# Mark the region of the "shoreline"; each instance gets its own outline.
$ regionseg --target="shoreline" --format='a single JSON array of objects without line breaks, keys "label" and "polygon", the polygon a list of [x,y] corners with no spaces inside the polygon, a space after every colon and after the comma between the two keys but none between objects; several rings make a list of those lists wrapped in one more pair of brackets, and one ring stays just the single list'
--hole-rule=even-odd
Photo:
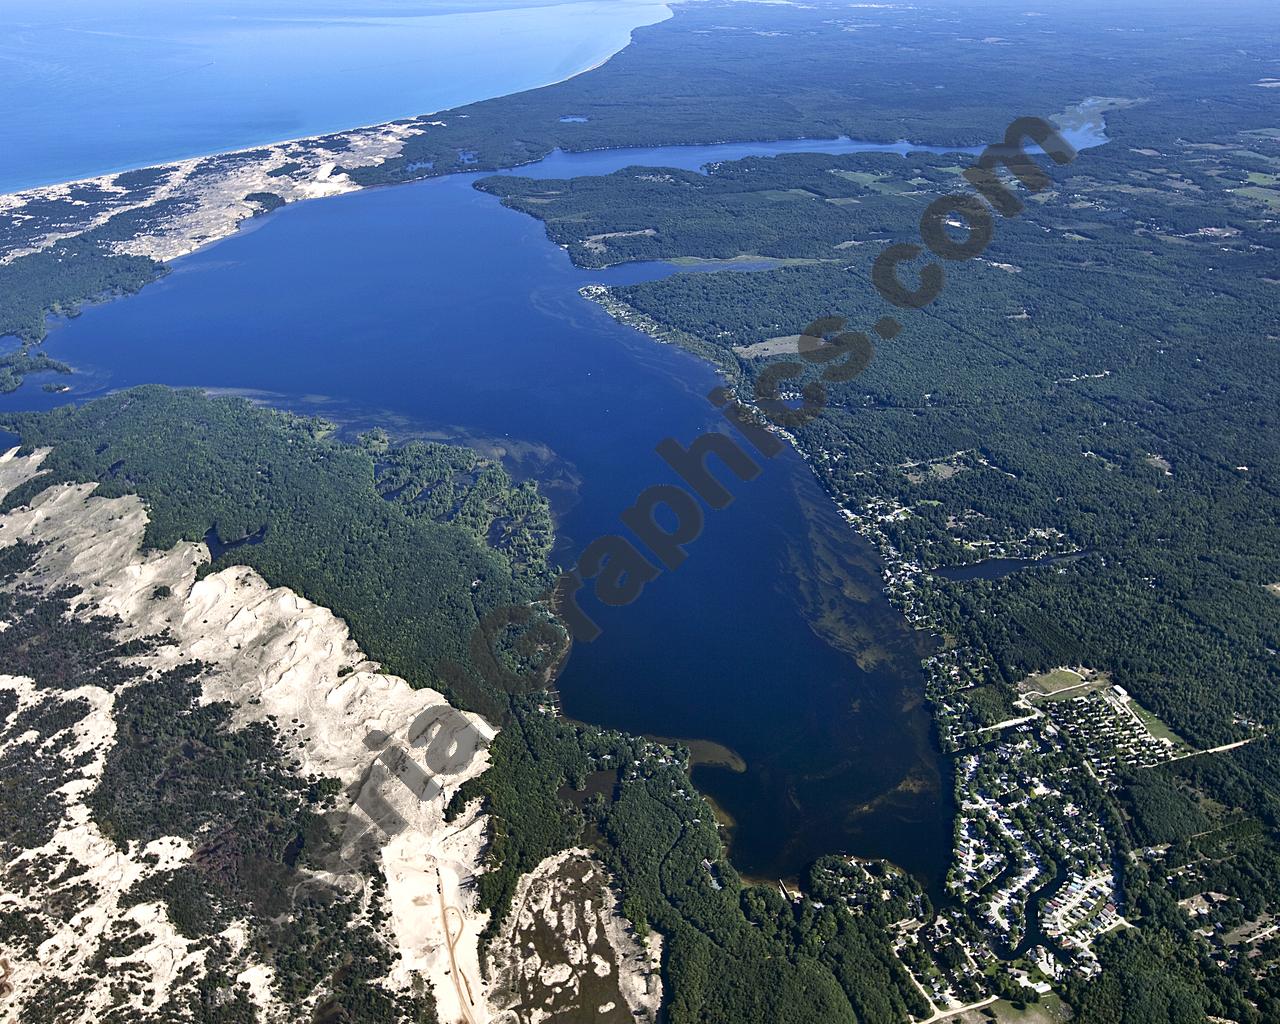
[{"label": "shoreline", "polygon": [[[477,97],[459,104],[287,138],[274,138],[213,151],[183,155],[130,163],[74,178],[32,183],[0,193],[0,201],[40,191],[98,182],[132,172],[177,166],[188,162],[230,157],[259,150],[312,143],[357,133],[389,129],[393,126],[413,124],[449,111],[476,104],[554,87],[599,69],[632,45],[634,33],[637,29],[663,23],[674,16],[673,4],[682,0],[660,0],[667,16],[630,28],[626,44],[592,64],[555,79],[512,91]],[[554,3],[546,6],[562,6]]]},{"label": "shoreline", "polygon": [[[713,349],[708,344],[675,328],[666,327],[615,296],[607,286],[592,284],[578,290],[583,298],[596,304],[620,324],[633,328],[656,344],[675,346],[704,361],[723,379],[732,399],[736,399],[749,411],[763,417],[759,410],[739,392],[744,379],[731,361],[717,352],[714,357],[703,351]],[[833,504],[838,515],[849,529],[868,545],[878,562],[878,573],[890,603],[918,641],[938,638],[940,634],[931,624],[917,622],[908,616],[910,589],[901,593],[890,570],[894,565],[887,559],[884,536],[864,524],[863,519],[848,511],[817,470],[812,454],[804,450],[794,433],[765,420],[765,429],[782,439],[807,466],[823,495]],[[925,656],[926,648],[920,644],[920,663],[926,682],[919,695],[928,709],[933,744],[945,781],[952,774],[953,753],[944,746],[942,725],[931,693],[933,680],[930,663]]]},{"label": "shoreline", "polygon": [[[598,305],[620,324],[631,327],[658,344],[676,346],[709,363],[725,382],[732,395],[750,412],[760,414],[758,409],[740,394],[741,374],[726,360],[710,359],[699,350],[709,346],[674,328],[667,328],[614,296],[608,287],[601,285],[588,285],[579,290],[581,297]],[[847,510],[816,468],[811,454],[803,449],[795,434],[766,420],[764,428],[784,440],[808,467],[822,492],[851,531],[868,544],[880,563],[880,577],[890,604],[904,619],[905,623],[916,637],[938,637],[938,631],[929,624],[916,622],[908,616],[910,587],[902,591],[896,586],[885,551],[886,540],[879,532],[867,527],[864,520]],[[920,663],[926,681],[919,695],[929,710],[934,746],[944,775],[954,775],[949,769],[954,755],[943,742],[943,731],[936,704],[931,695],[933,675],[929,661],[922,656]],[[949,864],[955,860],[953,850],[949,855]],[[691,348],[686,339],[698,343]],[[894,863],[899,870],[907,870]]]},{"label": "shoreline", "polygon": [[[132,236],[98,243],[104,256],[142,256],[161,264],[160,273],[172,262],[235,234],[247,221],[304,200],[326,198],[376,187],[358,182],[347,173],[379,166],[400,156],[406,143],[448,123],[441,115],[483,103],[551,88],[600,69],[633,44],[636,30],[672,19],[674,0],[655,4],[666,16],[631,27],[624,45],[588,66],[529,88],[478,98],[448,108],[370,124],[108,171],[89,176],[0,193],[0,216],[19,222],[31,219],[33,210],[55,204],[81,208],[73,219],[39,222],[26,237],[10,238],[0,250],[0,268],[102,228],[115,217],[126,214],[140,222]],[[154,172],[154,181],[141,184],[119,184],[121,176]],[[449,172],[439,172],[411,180],[448,176]],[[272,199],[272,206],[262,207],[263,197]]]}]

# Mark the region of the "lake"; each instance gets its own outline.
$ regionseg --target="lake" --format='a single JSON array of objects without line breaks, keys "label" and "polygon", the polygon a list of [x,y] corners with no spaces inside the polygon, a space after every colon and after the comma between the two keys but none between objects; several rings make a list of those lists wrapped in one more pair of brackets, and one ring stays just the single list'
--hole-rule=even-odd
[{"label": "lake", "polygon": [[6,0],[0,11],[0,193],[423,114],[558,81],[596,65],[627,45],[632,29],[667,18],[670,9],[655,0],[377,0],[204,0],[197,4],[159,0],[137,0],[105,5],[94,0]]},{"label": "lake", "polygon": [[[560,561],[568,565],[592,538],[619,530],[617,517],[647,486],[677,480],[653,449],[666,436],[686,443],[722,422],[705,396],[718,381],[706,364],[617,323],[577,293],[584,283],[630,281],[676,272],[666,263],[581,271],[546,237],[542,226],[470,187],[479,175],[456,176],[288,207],[175,264],[172,274],[133,297],[95,307],[51,332],[47,351],[77,367],[74,398],[148,382],[230,389],[337,419],[353,430],[381,423],[394,432],[469,441],[504,455],[517,473],[537,477],[556,506]],[[815,857],[833,851],[889,857],[937,887],[950,854],[951,797],[925,705],[918,638],[883,598],[876,556],[842,521],[803,460],[789,451],[769,461],[759,479],[733,487],[738,500],[709,519],[686,564],[662,576],[628,608],[590,610],[605,632],[592,644],[578,644],[560,681],[564,710],[576,718],[643,734],[712,740],[740,754],[747,771],[699,765],[694,778],[730,821],[734,863],[750,876],[796,878]],[[598,173],[635,163],[694,166],[743,151],[737,145],[555,156],[523,174]],[[57,404],[34,380],[1,403],[10,408]]]},{"label": "lake", "polygon": [[[941,147],[904,140],[889,143],[857,140],[842,136],[829,139],[810,138],[703,145],[685,145],[631,149],[600,150],[572,153],[557,150],[535,163],[498,173],[541,179],[608,174],[632,165],[645,165],[705,172],[708,165],[754,157],[772,157],[795,153],[816,153],[834,155],[865,152],[906,154],[923,152],[937,154],[955,153],[977,155],[983,147]],[[1095,123],[1061,130],[1063,137],[1080,151],[1105,144],[1108,137]]]},{"label": "lake", "polygon": [[[471,188],[478,175],[456,176],[292,206],[247,224],[237,235],[173,264],[173,273],[137,296],[92,308],[53,331],[46,349],[76,367],[73,400],[147,382],[230,390],[335,419],[351,432],[380,424],[395,434],[465,441],[502,457],[517,475],[537,478],[557,512],[558,561],[569,565],[591,539],[619,530],[618,515],[645,487],[677,480],[653,448],[667,436],[685,444],[723,423],[705,396],[718,382],[705,363],[620,325],[577,293],[584,284],[634,282],[677,271],[659,262],[589,272],[575,268],[539,225]],[[875,554],[840,518],[802,459],[788,449],[753,482],[733,485],[737,501],[709,518],[685,565],[653,582],[628,608],[589,610],[605,629],[598,641],[577,645],[558,684],[568,715],[635,733],[711,741],[733,750],[746,768],[698,764],[693,777],[729,826],[733,862],[751,877],[795,878],[821,853],[840,852],[892,859],[939,890],[951,847],[951,788],[923,699],[920,640],[885,600]],[[23,156],[5,169],[0,189],[393,118],[505,92],[581,70],[622,46],[631,27],[666,16],[666,8],[639,0],[528,7],[516,2],[500,15],[439,5],[396,3],[362,11],[357,24],[340,6],[293,20],[279,3],[262,8],[237,0],[148,24],[147,1],[107,28],[87,4],[81,23],[51,25],[23,3],[7,9],[0,58],[0,86],[21,115],[0,130],[0,145]],[[551,155],[514,173],[542,177],[603,174],[635,163],[697,169],[715,161],[792,152],[910,151],[930,146],[832,139]],[[68,399],[43,393],[38,377],[0,402],[2,408],[48,407]],[[412,40],[421,29],[440,51],[423,51]],[[91,80],[98,63],[108,69],[95,96]],[[1073,132],[1081,147],[1106,139]],[[200,40],[176,46],[174,32]]]},{"label": "lake", "polygon": [[959,582],[975,580],[993,581],[1026,569],[1072,563],[1086,557],[1089,552],[1079,552],[1063,555],[1050,555],[1037,558],[992,558],[969,564],[939,567],[933,570],[933,575],[949,580]]}]

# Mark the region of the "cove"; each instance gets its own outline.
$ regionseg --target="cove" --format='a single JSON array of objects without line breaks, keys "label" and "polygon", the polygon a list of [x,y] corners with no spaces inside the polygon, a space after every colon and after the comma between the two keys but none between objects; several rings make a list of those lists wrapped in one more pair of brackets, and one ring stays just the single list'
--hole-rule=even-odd
[{"label": "cove", "polygon": [[[559,562],[569,565],[589,541],[618,529],[617,515],[651,484],[680,482],[653,449],[666,436],[686,444],[723,421],[705,396],[719,381],[705,363],[617,323],[577,293],[588,282],[616,283],[676,272],[669,264],[636,264],[599,272],[577,269],[536,223],[470,187],[479,175],[455,176],[287,207],[173,266],[173,273],[132,298],[97,306],[52,331],[48,352],[76,367],[74,400],[148,382],[249,392],[280,406],[328,415],[358,428],[378,423],[394,432],[484,441],[540,482],[556,506]],[[923,699],[920,640],[883,597],[876,554],[846,526],[802,459],[788,449],[753,482],[734,484],[735,503],[713,513],[684,566],[659,578],[629,607],[599,610],[602,637],[576,646],[558,686],[570,717],[636,733],[712,741],[739,755],[695,768],[694,780],[731,822],[734,865],[752,877],[797,878],[814,858],[830,851],[889,858],[939,890],[951,847],[951,788]],[[616,163],[689,166],[744,155],[739,145],[557,155],[521,174],[599,173]],[[50,407],[66,399],[41,392],[39,377],[0,401],[4,408]]]}]

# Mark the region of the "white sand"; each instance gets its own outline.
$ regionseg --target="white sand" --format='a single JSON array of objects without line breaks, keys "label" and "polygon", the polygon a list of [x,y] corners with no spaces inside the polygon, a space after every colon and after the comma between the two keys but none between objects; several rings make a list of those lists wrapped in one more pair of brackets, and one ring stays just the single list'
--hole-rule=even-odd
[{"label": "white sand", "polygon": [[[144,209],[168,200],[194,200],[194,208],[167,218],[145,235],[114,245],[116,252],[147,256],[165,263],[233,233],[242,222],[254,214],[256,207],[245,201],[245,196],[256,192],[278,194],[286,203],[341,194],[359,188],[347,175],[335,173],[338,163],[350,168],[370,166],[399,155],[406,139],[427,130],[423,123],[402,121],[362,128],[323,138],[339,144],[327,150],[322,139],[303,139],[222,154],[225,161],[217,174],[197,173],[207,157],[193,158],[157,167],[169,174],[151,196],[131,195],[114,183],[119,173],[0,195],[0,215],[19,223],[26,217],[21,210],[32,201],[59,200],[82,206],[84,201],[73,198],[78,188],[89,186],[120,196],[120,200],[19,247],[0,251],[0,265],[99,226],[118,213]],[[301,166],[288,175],[273,176],[269,173],[290,163]],[[255,154],[252,158],[234,159],[241,154]]]},{"label": "white sand", "polygon": [[[476,803],[453,824],[445,824],[442,810],[459,785],[484,771],[496,730],[479,716],[452,710],[438,691],[412,689],[405,680],[382,672],[356,645],[342,619],[289,590],[270,587],[253,569],[231,567],[196,582],[197,570],[210,559],[204,544],[182,543],[167,551],[140,552],[148,516],[139,498],[95,498],[93,485],[56,485],[0,519],[0,548],[20,539],[42,543],[31,575],[34,581],[82,588],[74,603],[78,614],[112,614],[123,620],[125,637],[167,634],[172,642],[138,659],[141,666],[163,669],[198,659],[210,667],[202,679],[204,701],[230,701],[236,722],[275,720],[299,774],[337,777],[354,807],[347,839],[371,838],[377,843],[387,881],[391,937],[401,956],[387,982],[402,991],[425,979],[434,990],[441,1020],[480,1024],[509,1019],[510,1007],[493,1008],[491,987],[481,980],[478,940],[488,916],[477,911],[474,880],[482,868],[488,824]],[[96,944],[91,940],[119,918],[119,897],[144,877],[182,863],[193,854],[189,845],[173,837],[121,852],[101,834],[82,801],[95,785],[114,739],[113,696],[95,686],[65,694],[90,700],[92,714],[56,740],[60,749],[93,752],[89,764],[64,789],[73,804],[53,843],[23,856],[73,859],[85,865],[97,897],[41,946],[35,960],[12,962],[15,995],[5,1008],[16,1008],[37,977],[81,978]],[[563,965],[618,973],[621,994],[639,1019],[654,1020],[661,999],[659,938],[641,947],[616,909],[617,897],[598,862],[591,862],[598,898],[579,908],[556,901],[555,870],[586,851],[572,851],[550,860],[522,882],[517,907],[524,902],[563,923]],[[143,983],[138,1009],[160,1005],[178,974],[204,956],[173,930],[160,904],[142,904],[123,915],[148,937],[145,946],[112,967]],[[248,929],[242,921],[222,933],[243,963],[237,976],[267,1018],[281,1014],[271,969],[248,956]],[[47,451],[18,459],[16,449],[0,456],[0,494],[37,474]],[[413,788],[423,777],[423,742],[452,748],[448,771],[431,774],[437,787],[427,799]],[[591,919],[590,942],[602,928],[613,954],[592,957],[572,932],[580,914]],[[0,676],[0,687],[17,691],[21,708],[40,698],[29,680]],[[362,808],[371,807],[379,818],[399,817],[404,831],[389,836]],[[17,894],[0,892],[0,903],[28,903]],[[370,797],[375,789],[384,811]]]},{"label": "white sand", "polygon": [[[407,986],[416,972],[428,978],[438,995],[442,1020],[458,1014],[443,917],[438,908],[437,884],[442,885],[451,908],[459,967],[471,983],[477,1008],[470,1019],[488,1021],[475,941],[486,920],[462,885],[479,870],[487,823],[477,813],[451,827],[443,822],[443,805],[458,785],[487,768],[487,746],[497,732],[476,714],[448,713],[442,723],[469,744],[454,755],[455,771],[439,777],[444,789],[426,804],[397,780],[367,775],[375,756],[364,740],[375,729],[393,738],[388,743],[409,749],[408,728],[426,708],[448,709],[443,697],[433,690],[413,690],[403,679],[383,673],[359,651],[341,619],[286,589],[269,587],[256,571],[230,568],[196,582],[196,569],[210,558],[204,545],[184,543],[166,552],[139,552],[147,516],[138,498],[96,498],[92,486],[57,486],[39,495],[31,505],[0,517],[0,546],[20,539],[43,542],[33,574],[38,579],[76,584],[84,591],[74,602],[82,613],[106,612],[122,617],[134,637],[168,630],[174,642],[141,660],[162,669],[198,658],[212,667],[204,680],[204,700],[234,702],[238,720],[276,718],[301,765],[298,771],[336,777],[346,786],[381,785],[381,794],[409,825],[383,852],[396,944],[405,955],[391,981]],[[144,876],[136,858],[120,853],[103,838],[82,811],[58,839],[78,859],[99,869],[99,900],[42,948],[38,964],[15,964],[17,987],[61,961],[72,975],[80,965],[75,953],[93,949],[82,937],[99,932],[116,914],[116,897]],[[161,928],[157,915],[139,910],[139,922],[155,940],[139,954],[150,966],[154,986],[161,991],[185,961],[180,938]],[[90,790],[111,741],[110,695],[94,688],[96,712],[78,728],[79,741],[97,750],[96,768],[78,786]],[[11,451],[0,458],[0,487],[6,492],[37,472],[43,452],[20,460]],[[269,971],[251,968],[244,979],[260,998],[269,998]],[[171,588],[167,599],[153,596],[161,584]]]}]

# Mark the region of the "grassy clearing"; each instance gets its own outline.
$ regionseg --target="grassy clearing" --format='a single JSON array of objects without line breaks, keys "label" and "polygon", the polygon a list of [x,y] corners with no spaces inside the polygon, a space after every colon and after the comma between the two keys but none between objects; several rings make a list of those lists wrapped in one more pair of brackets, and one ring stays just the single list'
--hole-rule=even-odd
[{"label": "grassy clearing", "polygon": [[798,197],[808,200],[819,198],[815,193],[803,188],[791,188],[789,189],[766,189],[750,193],[751,196],[764,201],[787,201]]},{"label": "grassy clearing", "polygon": [[907,190],[906,183],[895,180],[887,175],[861,171],[851,171],[843,169],[831,169],[829,173],[876,192],[887,195],[895,195]]},{"label": "grassy clearing", "polygon": [[1257,161],[1275,166],[1280,164],[1280,159],[1269,155],[1246,149],[1247,150],[1233,150],[1230,155],[1236,157]]},{"label": "grassy clearing", "polygon": [[1261,203],[1274,210],[1280,209],[1280,191],[1261,187],[1251,186],[1235,190],[1236,194]]},{"label": "grassy clearing", "polygon": [[[986,1009],[993,1011],[995,1015],[994,1019],[1002,1024],[1063,1024],[1071,1019],[1071,1011],[1057,996],[1049,995],[1021,1010],[1014,1007],[1011,1002],[1001,1000],[989,1005]],[[993,1018],[981,1010],[973,1010],[946,1018],[947,1024],[990,1024]]]},{"label": "grassy clearing", "polygon": [[1129,704],[1152,736],[1158,739],[1165,739],[1181,747],[1191,747],[1188,743],[1171,729],[1158,717],[1131,698]]},{"label": "grassy clearing", "polygon": [[1046,695],[1068,687],[1077,686],[1085,681],[1084,677],[1077,671],[1067,668],[1057,668],[1047,672],[1029,677],[1020,684],[1020,688],[1031,694]]},{"label": "grassy clearing", "polygon": [[831,169],[829,173],[841,178],[852,181],[865,187],[882,180],[884,176],[873,172],[857,171],[853,171],[842,169]]}]

